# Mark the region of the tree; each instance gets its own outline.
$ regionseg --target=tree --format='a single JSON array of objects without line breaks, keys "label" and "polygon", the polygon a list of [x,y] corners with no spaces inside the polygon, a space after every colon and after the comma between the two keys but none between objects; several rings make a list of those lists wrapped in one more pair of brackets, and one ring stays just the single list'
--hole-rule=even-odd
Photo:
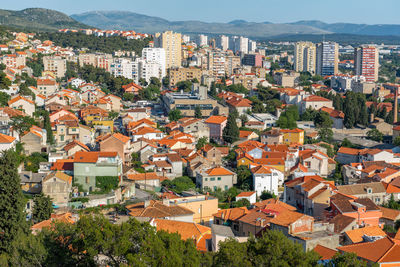
[{"label": "tree", "polygon": [[220,242],[220,249],[215,255],[213,266],[316,266],[319,259],[319,255],[312,251],[304,252],[300,244],[298,244],[290,240],[280,231],[272,231],[268,230],[263,233],[262,237],[258,238],[250,237],[246,243],[240,243],[233,239],[227,239],[226,241]]},{"label": "tree", "polygon": [[52,202],[49,196],[44,196],[42,193],[35,196],[34,199],[33,214],[32,212],[33,219],[36,223],[39,222],[49,219],[53,211]]},{"label": "tree", "polygon": [[315,126],[319,127],[320,128],[331,128],[333,123],[333,122],[328,113],[327,112],[319,111],[321,112],[317,112],[315,118],[314,117],[314,122]]},{"label": "tree", "polygon": [[164,87],[168,87],[169,85],[169,77],[167,76],[162,79],[162,84]]},{"label": "tree", "polygon": [[276,123],[277,123],[278,126],[283,129],[292,129],[297,128],[297,124],[296,121],[299,120],[300,117],[298,111],[297,106],[290,106],[283,112],[282,112],[279,118]]},{"label": "tree", "polygon": [[201,109],[199,105],[196,105],[195,110],[194,117],[197,118],[202,118],[202,113]]},{"label": "tree", "polygon": [[400,146],[400,136],[398,136],[393,140],[393,144],[396,146]]},{"label": "tree", "polygon": [[10,96],[6,93],[4,92],[0,92],[0,106],[7,106],[8,104],[9,99],[10,101]]},{"label": "tree", "polygon": [[179,91],[181,90],[185,92],[190,92],[192,88],[192,82],[189,80],[185,80],[187,81],[181,81],[176,84],[176,88],[177,87]]},{"label": "tree", "polygon": [[373,129],[367,132],[367,138],[378,142],[382,142],[383,140],[383,135],[380,131],[376,129]]},{"label": "tree", "polygon": [[215,82],[212,82],[211,85],[210,90],[209,92],[210,96],[215,97],[217,96],[217,91],[216,87]]},{"label": "tree", "polygon": [[332,142],[333,136],[333,132],[331,128],[322,128],[320,129],[319,129],[318,133],[320,140],[328,143]]},{"label": "tree", "polygon": [[184,191],[191,189],[194,189],[196,186],[191,179],[187,176],[183,176],[175,178],[171,181],[172,180],[167,180],[163,181],[162,185],[167,187],[171,190],[179,194],[183,192]]},{"label": "tree", "polygon": [[29,130],[32,126],[33,125],[37,125],[37,124],[33,118],[28,116],[17,116],[10,119],[12,120],[11,124],[14,129],[19,133],[21,134]]},{"label": "tree", "polygon": [[139,80],[139,84],[144,87],[146,87],[148,84],[146,80],[147,79],[141,78]]},{"label": "tree", "polygon": [[228,143],[232,144],[237,141],[239,140],[239,129],[236,122],[235,114],[232,112],[231,112],[228,117],[228,121],[226,126],[223,130],[223,140]]},{"label": "tree", "polygon": [[239,166],[236,171],[237,175],[237,182],[236,186],[242,189],[243,190],[250,190],[252,187],[253,178],[252,180],[252,174],[250,170],[247,166],[242,166],[244,165],[240,166]]},{"label": "tree", "polygon": [[169,119],[172,123],[172,121],[177,121],[182,118],[182,115],[180,110],[178,109],[173,109],[173,111],[172,109],[168,115]]},{"label": "tree", "polygon": [[234,202],[234,207],[245,207],[249,208],[251,205],[250,201],[247,199],[241,199],[238,201]]},{"label": "tree", "polygon": [[24,207],[23,197],[21,189],[20,180],[17,169],[17,161],[15,152],[9,150],[3,151],[0,157],[0,212],[1,210],[0,219],[0,252],[10,252],[12,242],[14,241],[24,222],[24,215],[23,211]]},{"label": "tree", "polygon": [[241,114],[239,118],[240,118],[242,127],[243,127],[248,120],[248,118],[246,114]]},{"label": "tree", "polygon": [[277,196],[275,194],[268,191],[266,191],[264,190],[260,196],[261,201],[262,200],[265,200],[273,198],[276,199]]},{"label": "tree", "polygon": [[196,145],[196,149],[199,150],[207,144],[208,140],[208,138],[204,136],[204,137],[199,138]]}]

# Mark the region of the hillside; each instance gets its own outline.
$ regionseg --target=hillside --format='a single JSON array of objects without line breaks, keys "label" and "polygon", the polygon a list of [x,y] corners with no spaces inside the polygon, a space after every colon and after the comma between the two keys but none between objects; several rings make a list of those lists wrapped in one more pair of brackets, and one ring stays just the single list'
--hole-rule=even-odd
[{"label": "hillside", "polygon": [[366,35],[376,35],[380,36],[387,35],[391,35],[400,36],[400,25],[388,24],[379,24],[373,25],[363,24],[341,23],[334,23],[330,24],[319,21],[313,20],[308,21],[299,21],[290,24],[294,25],[298,25],[309,26],[335,33],[351,34]]},{"label": "hillside", "polygon": [[76,21],[67,15],[63,13],[56,11],[47,9],[39,8],[30,8],[19,11],[4,10],[0,9],[0,25],[17,28],[31,30],[48,30],[52,31],[64,28],[88,28],[89,26]]},{"label": "hillside", "polygon": [[318,29],[311,26],[303,25],[279,24],[274,24],[267,22],[261,23],[249,22],[242,20],[236,20],[229,23],[210,23],[198,21],[170,21],[157,17],[148,16],[131,12],[119,11],[94,11],[70,16],[77,21],[103,29],[134,30],[140,32],[154,33],[160,31],[171,30],[186,33],[228,34],[229,35],[241,35],[257,37],[273,36],[283,34],[325,34],[330,32],[324,30]]}]

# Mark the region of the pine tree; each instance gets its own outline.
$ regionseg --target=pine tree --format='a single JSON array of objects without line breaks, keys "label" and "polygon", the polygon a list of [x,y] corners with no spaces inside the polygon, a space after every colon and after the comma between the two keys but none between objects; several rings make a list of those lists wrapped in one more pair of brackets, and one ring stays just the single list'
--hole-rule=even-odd
[{"label": "pine tree", "polygon": [[11,245],[24,222],[24,215],[23,211],[24,205],[23,197],[20,185],[20,180],[17,169],[17,159],[14,151],[9,150],[2,153],[0,159],[0,236],[0,252],[9,252]]},{"label": "pine tree", "polygon": [[231,112],[228,117],[227,125],[226,126],[223,131],[223,140],[226,142],[231,144],[239,140],[239,129],[236,122],[236,118],[234,113],[232,112]]},{"label": "pine tree", "polygon": [[214,97],[217,95],[217,91],[216,87],[215,82],[212,82],[210,89],[210,94],[213,98]]},{"label": "pine tree", "polygon": [[201,109],[199,105],[196,105],[195,110],[194,117],[197,118],[202,118],[202,113]]},{"label": "pine tree", "polygon": [[49,196],[45,196],[42,194],[38,194],[40,195],[35,196],[34,201],[33,214],[33,218],[35,222],[40,222],[49,219],[53,211],[52,202]]}]

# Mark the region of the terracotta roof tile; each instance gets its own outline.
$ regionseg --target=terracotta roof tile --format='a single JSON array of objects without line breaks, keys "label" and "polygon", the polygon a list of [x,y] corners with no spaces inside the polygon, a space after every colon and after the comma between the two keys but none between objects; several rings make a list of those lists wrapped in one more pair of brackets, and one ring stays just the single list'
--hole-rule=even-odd
[{"label": "terracotta roof tile", "polygon": [[347,231],[345,233],[351,241],[353,243],[358,243],[363,241],[363,237],[364,235],[371,236],[378,236],[382,237],[386,236],[386,233],[378,226],[368,226],[364,227]]}]

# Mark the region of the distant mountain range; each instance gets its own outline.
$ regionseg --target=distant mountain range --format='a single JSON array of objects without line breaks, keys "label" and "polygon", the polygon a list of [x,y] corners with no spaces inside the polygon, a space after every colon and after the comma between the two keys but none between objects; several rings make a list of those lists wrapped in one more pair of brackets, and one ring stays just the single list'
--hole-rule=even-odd
[{"label": "distant mountain range", "polygon": [[4,10],[0,9],[0,25],[17,28],[32,30],[55,30],[63,28],[72,28],[77,29],[90,27],[77,21],[65,14],[54,10],[39,8],[30,8],[19,11]]},{"label": "distant mountain range", "polygon": [[344,23],[336,23],[330,24],[319,21],[312,20],[308,21],[301,21],[290,23],[272,23],[267,21],[259,23],[242,20],[235,20],[228,23],[210,23],[198,21],[170,21],[157,17],[124,11],[93,11],[80,14],[72,15],[71,17],[82,23],[104,29],[137,30],[135,31],[152,33],[160,31],[169,30],[178,31],[184,33],[228,34],[233,35],[243,35],[253,37],[268,37],[282,35],[307,34],[324,34],[337,33],[367,35],[395,35],[400,36],[400,25],[372,25]]},{"label": "distant mountain range", "polygon": [[170,21],[162,18],[124,11],[95,11],[69,16],[63,13],[54,10],[39,8],[29,8],[20,11],[0,10],[0,25],[24,29],[44,31],[52,31],[64,28],[71,28],[75,29],[92,27],[102,29],[134,30],[138,32],[149,33],[153,33],[167,30],[171,30],[188,34],[202,33],[212,35],[222,34],[231,35],[242,35],[258,39],[275,37],[280,36],[325,35],[338,34],[382,36],[400,36],[400,25],[379,24],[375,25],[343,23],[336,23],[330,24],[315,20],[294,22],[292,23],[250,22],[243,20],[236,20],[226,23],[213,23],[198,21]]}]

